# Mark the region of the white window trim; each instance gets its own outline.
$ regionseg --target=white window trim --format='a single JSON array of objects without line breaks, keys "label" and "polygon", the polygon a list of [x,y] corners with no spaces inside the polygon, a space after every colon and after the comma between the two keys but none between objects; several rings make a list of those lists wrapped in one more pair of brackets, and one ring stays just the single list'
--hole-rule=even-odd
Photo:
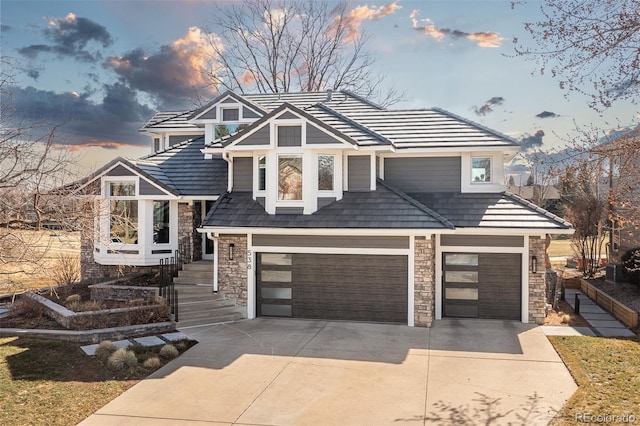
[{"label": "white window trim", "polygon": [[[337,188],[339,184],[336,171],[337,167],[338,156],[333,153],[326,153],[322,152],[317,154],[316,159],[316,165],[317,169],[316,176],[316,188],[318,196],[335,196]],[[320,175],[319,162],[321,156],[328,156],[333,157],[333,175],[332,190],[323,190],[319,189],[319,179]]]},{"label": "white window trim", "polygon": [[[276,152],[275,170],[276,180],[276,207],[304,207],[305,199],[310,195],[305,192],[305,184],[308,179],[305,175],[305,170],[307,169],[308,165],[305,159],[305,153],[297,147],[295,150],[290,148],[280,149]],[[301,186],[302,192],[300,200],[280,200],[279,197],[280,177],[279,168],[279,161],[281,156],[300,157],[302,164],[302,173],[301,180],[302,178]]]},{"label": "white window trim", "polygon": [[[469,153],[462,153],[461,158],[461,192],[466,193],[494,193],[501,192],[506,190],[506,186],[504,182],[504,176],[503,155],[499,152],[471,152]],[[471,172],[472,166],[472,158],[491,158],[491,182],[472,182]]]},{"label": "white window trim", "polygon": [[472,155],[470,161],[471,171],[473,171],[473,161],[476,159],[485,160],[489,160],[489,171],[490,179],[483,181],[474,181],[472,175],[470,181],[471,179],[470,185],[485,185],[493,183],[494,175],[494,160],[493,156],[480,156]]}]

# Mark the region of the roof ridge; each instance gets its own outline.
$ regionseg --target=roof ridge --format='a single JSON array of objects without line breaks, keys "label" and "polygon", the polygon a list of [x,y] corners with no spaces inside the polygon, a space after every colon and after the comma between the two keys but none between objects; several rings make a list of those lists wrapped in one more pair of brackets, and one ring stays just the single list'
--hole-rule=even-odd
[{"label": "roof ridge", "polygon": [[438,107],[432,107],[431,110],[439,112],[478,128],[494,135],[498,137],[503,138],[509,142],[513,143],[515,145],[520,146],[520,143],[513,138],[504,134],[500,132],[489,128],[483,125],[443,109]]},{"label": "roof ridge", "polygon": [[393,142],[387,138],[373,130],[354,120],[342,114],[322,103],[316,103],[308,108],[314,107],[318,107],[322,109],[326,112],[330,113],[363,131],[381,140],[387,144],[394,146]]},{"label": "roof ridge", "polygon": [[170,151],[179,148],[186,146],[191,143],[200,138],[204,138],[204,134],[196,137],[187,139],[183,141],[173,145],[163,150],[152,153],[135,159],[136,161],[141,160],[146,160],[153,157]]},{"label": "roof ridge", "polygon": [[455,229],[455,226],[447,219],[443,216],[411,197],[407,194],[392,186],[382,180],[378,178],[376,182],[391,191],[419,209],[428,214],[437,220],[442,224],[447,227],[451,229]]},{"label": "roof ridge", "polygon": [[515,194],[508,191],[503,191],[504,195],[511,198],[515,201],[518,202],[524,206],[532,209],[544,216],[556,221],[568,227],[572,227],[572,224],[564,219],[533,203]]},{"label": "roof ridge", "polygon": [[350,90],[346,89],[340,89],[339,91],[342,93],[346,94],[355,98],[373,107],[379,109],[377,110],[387,111],[388,109],[374,102],[369,100],[358,94]]},{"label": "roof ridge", "polygon": [[[175,114],[171,116],[153,123],[151,126],[154,126],[161,123],[174,119],[183,115],[192,113],[192,112],[196,110],[188,110],[179,112],[163,111],[157,111],[154,115],[154,116],[161,113],[168,114],[166,113]],[[142,128],[144,128],[142,129],[148,128],[150,119]]]}]

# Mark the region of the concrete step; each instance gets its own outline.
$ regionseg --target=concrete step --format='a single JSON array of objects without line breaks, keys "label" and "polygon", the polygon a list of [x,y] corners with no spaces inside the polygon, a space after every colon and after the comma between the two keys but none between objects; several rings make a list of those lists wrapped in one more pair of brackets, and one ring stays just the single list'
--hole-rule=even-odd
[{"label": "concrete step", "polygon": [[212,276],[210,277],[204,278],[190,277],[186,277],[182,276],[184,277],[177,277],[173,279],[174,284],[181,284],[179,285],[186,284],[207,285],[207,284],[211,286],[213,285],[213,280]]},{"label": "concrete step", "polygon": [[183,270],[186,271],[201,271],[206,272],[211,271],[209,272],[213,273],[213,262],[212,260],[208,260],[206,261],[198,261],[186,264],[183,264]]},{"label": "concrete step", "polygon": [[205,310],[197,311],[190,311],[184,312],[183,310],[179,310],[179,320],[190,320],[199,319],[208,321],[212,318],[229,315],[233,314],[238,312],[236,306],[231,306],[227,307]]},{"label": "concrete step", "polygon": [[198,278],[209,279],[210,282],[212,282],[213,275],[213,271],[187,270],[180,270],[182,271],[178,271],[178,277],[183,278]]},{"label": "concrete step", "polygon": [[211,325],[220,323],[237,321],[243,319],[242,314],[236,312],[232,314],[218,316],[205,319],[183,319],[179,317],[180,321],[176,323],[178,330],[185,328],[196,327],[200,326]]},{"label": "concrete step", "polygon": [[187,312],[209,311],[218,309],[231,307],[235,308],[235,302],[231,299],[223,299],[219,300],[211,300],[196,302],[184,302],[180,301],[179,308],[181,313]]}]

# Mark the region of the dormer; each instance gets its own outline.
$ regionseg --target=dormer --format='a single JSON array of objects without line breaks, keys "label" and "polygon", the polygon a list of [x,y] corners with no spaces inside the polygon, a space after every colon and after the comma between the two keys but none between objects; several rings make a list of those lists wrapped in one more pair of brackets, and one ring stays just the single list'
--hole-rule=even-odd
[{"label": "dormer", "polygon": [[358,152],[358,145],[347,136],[328,126],[304,111],[290,104],[284,104],[242,132],[203,150],[206,154],[223,153],[229,160],[229,192],[251,192],[253,197],[269,214],[309,214],[334,201],[342,199],[343,191],[369,191],[375,189],[375,156],[373,152]]},{"label": "dormer", "polygon": [[235,133],[236,131],[246,127],[264,115],[265,111],[257,105],[251,103],[239,96],[231,92],[226,92],[204,107],[197,110],[190,117],[189,122],[205,128],[205,144],[210,143],[219,138]]}]

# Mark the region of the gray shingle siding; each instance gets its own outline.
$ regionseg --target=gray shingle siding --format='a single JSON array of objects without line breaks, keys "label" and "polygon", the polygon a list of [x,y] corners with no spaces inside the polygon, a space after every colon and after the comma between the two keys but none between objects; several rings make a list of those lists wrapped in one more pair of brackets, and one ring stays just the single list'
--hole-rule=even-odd
[{"label": "gray shingle siding", "polygon": [[114,168],[107,173],[108,176],[135,176],[135,174],[126,168],[121,165],[118,165],[118,166]]},{"label": "gray shingle siding", "polygon": [[169,146],[173,146],[179,143],[184,142],[190,139],[194,139],[202,136],[202,134],[186,134],[184,135],[175,135],[169,136]]},{"label": "gray shingle siding", "polygon": [[441,235],[441,246],[472,246],[476,247],[480,246],[491,247],[524,247],[524,237],[520,236],[480,235]]},{"label": "gray shingle siding", "polygon": [[215,120],[216,118],[216,108],[214,107],[207,111],[206,113],[199,117],[199,119],[210,119]]},{"label": "gray shingle siding", "polygon": [[419,158],[385,158],[384,169],[384,181],[404,192],[461,192],[461,157],[421,157]]},{"label": "gray shingle siding", "polygon": [[254,246],[298,247],[316,247],[329,248],[333,247],[350,248],[381,248],[408,249],[410,245],[408,237],[400,236],[320,236],[298,235],[265,235],[255,234],[252,242]]},{"label": "gray shingle siding", "polygon": [[245,119],[249,118],[254,119],[260,118],[260,115],[255,112],[251,109],[243,106],[243,118]]},{"label": "gray shingle siding", "polygon": [[326,144],[341,143],[340,141],[324,132],[312,125],[307,124],[306,129],[306,144]]},{"label": "gray shingle siding", "polygon": [[157,195],[166,195],[166,192],[163,191],[154,185],[151,184],[151,183],[144,179],[140,179],[139,184],[139,194],[147,196],[152,195],[150,196]]},{"label": "gray shingle siding", "polygon": [[368,156],[348,156],[348,191],[369,191],[371,186],[371,158]]},{"label": "gray shingle siding", "polygon": [[233,191],[253,191],[253,157],[240,157],[238,158],[234,158],[233,163]]},{"label": "gray shingle siding", "polygon": [[252,145],[270,145],[270,127],[268,124],[263,127],[259,129],[254,133],[250,135],[243,140],[237,143],[241,146]]}]

